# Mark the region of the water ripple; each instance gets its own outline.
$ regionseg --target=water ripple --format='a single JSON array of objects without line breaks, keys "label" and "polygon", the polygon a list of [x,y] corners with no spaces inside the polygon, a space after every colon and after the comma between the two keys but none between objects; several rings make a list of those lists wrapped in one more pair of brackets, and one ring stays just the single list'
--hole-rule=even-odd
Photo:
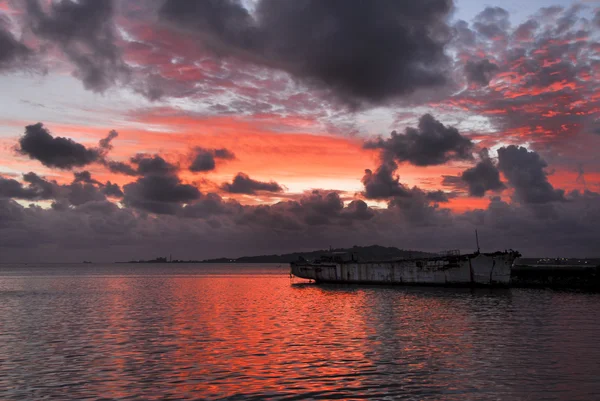
[{"label": "water ripple", "polygon": [[600,295],[530,290],[490,290],[341,286],[320,286],[289,282],[287,267],[219,266],[41,266],[0,266],[0,400],[140,400],[301,400],[308,399],[447,400],[592,400],[600,397],[600,347],[596,338],[600,328]]}]

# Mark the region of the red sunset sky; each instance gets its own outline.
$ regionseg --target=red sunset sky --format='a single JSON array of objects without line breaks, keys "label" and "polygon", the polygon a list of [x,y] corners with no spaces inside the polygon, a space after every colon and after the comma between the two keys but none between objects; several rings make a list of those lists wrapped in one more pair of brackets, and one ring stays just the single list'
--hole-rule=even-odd
[{"label": "red sunset sky", "polygon": [[283,252],[337,246],[378,244],[425,250],[471,249],[475,227],[488,250],[516,248],[528,256],[599,256],[600,213],[600,9],[595,2],[537,1],[522,7],[508,0],[486,7],[460,0],[396,1],[182,1],[33,1],[0,2],[0,262],[139,259],[170,253],[185,259]]}]

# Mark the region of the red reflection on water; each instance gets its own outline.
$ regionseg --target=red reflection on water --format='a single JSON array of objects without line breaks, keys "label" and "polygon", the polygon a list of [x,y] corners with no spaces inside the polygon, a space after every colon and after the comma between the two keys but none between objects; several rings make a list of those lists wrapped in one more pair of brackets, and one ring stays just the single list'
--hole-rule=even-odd
[{"label": "red reflection on water", "polygon": [[201,267],[162,270],[158,267],[132,267],[124,270],[138,275],[105,275],[22,276],[0,280],[6,302],[0,303],[0,361],[0,384],[12,391],[6,399],[93,399],[97,398],[164,399],[282,398],[289,396],[308,398],[395,398],[464,400],[484,394],[503,399],[529,399],[532,394],[542,394],[549,399],[587,400],[586,395],[597,391],[598,348],[593,346],[598,319],[597,297],[530,291],[504,291],[343,286],[292,285],[284,272],[279,276],[267,274],[216,276]]},{"label": "red reflection on water", "polygon": [[[367,390],[375,375],[388,365],[392,369],[404,365],[407,384],[422,379],[423,372],[444,367],[456,369],[465,360],[459,356],[472,348],[465,334],[469,323],[464,311],[453,308],[436,298],[412,295],[374,298],[373,292],[356,288],[331,288],[306,285],[291,286],[289,280],[278,277],[233,277],[184,277],[172,278],[155,288],[157,297],[145,312],[140,312],[140,303],[148,303],[150,288],[122,279],[110,279],[109,288],[117,288],[107,307],[111,312],[110,325],[116,335],[110,342],[121,344],[133,342],[131,346],[115,347],[120,351],[111,356],[117,373],[110,376],[118,383],[110,388],[112,396],[124,396],[128,392],[117,384],[137,369],[146,376],[156,369],[162,382],[170,383],[170,389],[180,396],[226,397],[234,394],[315,393],[339,391],[345,387]],[[147,352],[156,352],[157,348],[164,351],[160,358],[148,361]]]}]

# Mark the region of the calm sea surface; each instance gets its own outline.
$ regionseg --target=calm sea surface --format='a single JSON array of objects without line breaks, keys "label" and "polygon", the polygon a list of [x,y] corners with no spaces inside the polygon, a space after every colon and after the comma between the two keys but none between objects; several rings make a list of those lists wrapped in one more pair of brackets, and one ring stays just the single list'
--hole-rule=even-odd
[{"label": "calm sea surface", "polygon": [[290,281],[288,266],[270,265],[0,265],[0,400],[94,400],[98,399],[157,400],[229,400],[374,399],[445,400],[600,400],[600,295],[539,290],[482,290],[404,287],[370,287],[308,284],[300,280]]}]

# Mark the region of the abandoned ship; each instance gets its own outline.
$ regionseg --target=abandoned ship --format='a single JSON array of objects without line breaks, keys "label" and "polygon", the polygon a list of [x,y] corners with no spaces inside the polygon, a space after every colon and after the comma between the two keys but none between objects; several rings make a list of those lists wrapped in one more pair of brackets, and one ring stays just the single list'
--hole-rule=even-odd
[{"label": "abandoned ship", "polygon": [[358,261],[354,255],[348,254],[332,254],[315,261],[300,260],[291,264],[291,274],[296,277],[313,280],[317,282],[338,283],[428,285],[453,286],[508,286],[510,282],[512,265],[517,257],[521,256],[519,252],[513,250],[501,252],[483,253],[477,251],[473,253],[461,255],[459,251],[450,251],[444,255],[424,258],[387,261]]}]

